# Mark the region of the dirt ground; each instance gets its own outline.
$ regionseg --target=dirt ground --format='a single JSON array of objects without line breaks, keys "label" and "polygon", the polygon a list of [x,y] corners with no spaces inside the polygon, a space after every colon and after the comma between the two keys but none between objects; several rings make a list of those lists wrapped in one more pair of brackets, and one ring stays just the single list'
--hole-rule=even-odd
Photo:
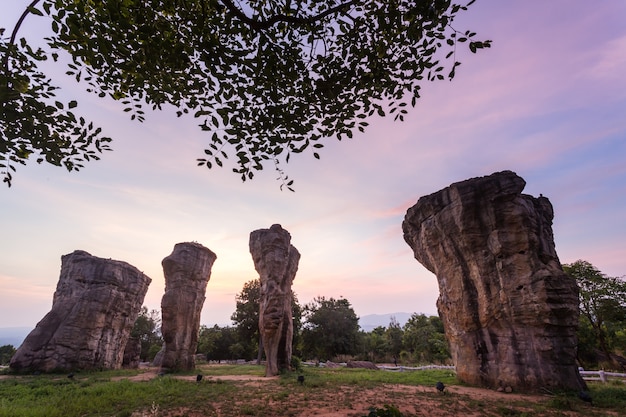
[{"label": "dirt ground", "polygon": [[[500,399],[506,401],[527,401],[538,402],[546,399],[546,396],[531,395],[499,392],[491,390],[471,387],[456,386],[446,387],[446,394],[466,395],[472,398],[479,399]],[[279,377],[269,377],[246,375],[223,375],[219,376],[205,376],[204,379],[209,381],[213,380],[232,381],[247,383],[246,385],[265,385],[271,381],[277,381]],[[397,385],[386,385],[395,392],[411,397],[421,393],[436,393],[435,387]],[[110,380],[117,380],[126,379],[132,381],[146,381],[158,377],[157,369],[149,369],[147,371],[131,377],[115,377]],[[196,376],[192,375],[186,376],[174,376],[175,379],[186,380],[192,382],[196,382]]]},{"label": "dirt ground", "polygon": [[[286,400],[265,401],[264,408],[275,406],[276,414],[268,415],[297,417],[362,417],[368,415],[368,408],[373,404],[380,408],[385,404],[391,404],[399,409],[405,416],[462,417],[497,416],[505,415],[518,416],[540,416],[545,415],[576,416],[587,415],[583,413],[558,410],[551,412],[538,412],[531,405],[550,401],[550,395],[531,395],[499,392],[487,389],[459,386],[448,386],[444,395],[440,393],[433,387],[384,384],[373,389],[357,389],[349,387],[337,392],[327,393],[324,398],[309,398],[304,394],[295,394]],[[242,375],[223,375],[219,376],[205,376],[203,380],[210,381],[220,380],[241,383],[243,387],[260,388],[271,398],[273,391],[277,392],[281,389],[278,383],[279,377],[266,377]],[[161,410],[153,415],[167,417],[203,417],[207,414],[189,409],[177,409],[165,411]],[[144,372],[126,379],[137,381],[143,381],[158,377],[157,370],[149,369]],[[292,406],[286,411],[279,405],[279,401],[302,404],[300,408]],[[174,376],[174,378],[195,382],[196,376]],[[133,417],[152,416],[148,411],[133,413]],[[240,415],[256,415],[251,410]],[[605,414],[612,417],[617,414]],[[494,407],[494,403],[502,404]]]},{"label": "dirt ground", "polygon": [[[285,387],[280,384],[279,377],[266,377],[247,375],[228,375],[212,376],[204,375],[203,382],[231,381],[241,385],[242,389],[258,392],[260,397],[246,403],[225,400],[223,404],[213,404],[213,411],[209,413],[188,408],[139,410],[130,417],[173,417],[238,416],[243,415],[303,417],[367,417],[369,407],[374,406],[381,409],[385,404],[390,404],[398,408],[404,416],[444,417],[515,416],[619,416],[620,414],[610,412],[599,414],[585,404],[576,404],[574,411],[553,408],[541,406],[551,401],[551,395],[533,395],[499,392],[491,390],[464,386],[447,386],[445,394],[437,392],[436,387],[392,384],[383,384],[370,389],[355,385],[347,385],[336,391],[324,391],[322,396],[309,394],[308,389],[297,386],[285,399],[284,395]],[[111,378],[115,380],[146,381],[159,377],[157,368],[145,368],[137,375]],[[170,377],[196,383],[196,375],[174,375]],[[0,375],[2,379],[15,376]]]}]

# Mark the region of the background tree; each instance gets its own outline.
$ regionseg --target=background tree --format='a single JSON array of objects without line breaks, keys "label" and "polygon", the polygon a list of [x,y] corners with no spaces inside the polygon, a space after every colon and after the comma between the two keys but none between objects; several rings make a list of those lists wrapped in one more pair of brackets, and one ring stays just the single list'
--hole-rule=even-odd
[{"label": "background tree", "polygon": [[198,347],[196,352],[207,356],[207,360],[213,360],[217,361],[228,360],[234,360],[242,358],[243,350],[242,344],[238,342],[236,328],[227,326],[225,327],[219,327],[217,324],[212,327],[201,326],[200,330]]},{"label": "background tree", "polygon": [[143,306],[131,331],[131,337],[140,339],[141,343],[141,350],[140,357],[142,361],[151,361],[161,348],[163,344],[163,342],[160,331],[161,316],[158,310],[152,310],[149,312],[147,307]]},{"label": "background tree", "polygon": [[302,330],[303,346],[303,354],[307,357],[314,357],[321,360],[327,360],[342,354],[352,355],[359,352],[359,328],[358,319],[349,301],[344,298],[335,299],[318,296],[310,303],[305,306],[303,311],[305,319]]},{"label": "background tree", "polygon": [[[100,1],[34,0],[9,35],[0,42],[2,73],[0,77],[0,158],[6,183],[11,184],[11,172],[35,153],[38,162],[45,161],[74,171],[109,147],[110,139],[101,135],[101,130],[73,113],[76,101],[65,104],[54,100],[55,88],[36,64],[51,57],[56,61],[62,51],[69,54],[68,72],[90,92],[119,101],[133,119],[144,121],[144,105],[153,109],[173,105],[179,115],[191,113],[208,136],[208,146],[197,164],[209,167],[222,165],[229,154],[235,156],[233,171],[246,181],[268,161],[277,168],[285,186],[292,186],[278,164],[289,161],[290,154],[310,149],[316,159],[326,137],[349,138],[369,125],[364,119],[375,114],[403,120],[408,104],[415,105],[423,82],[452,79],[457,68],[456,51],[458,43],[466,43],[472,52],[490,46],[490,41],[475,40],[472,30],[460,31],[452,25],[457,15],[468,8],[445,0],[428,1],[388,0],[293,0],[259,1],[206,0],[174,1],[116,0]],[[47,50],[34,49],[16,35],[26,15],[48,15],[53,34],[47,40]]]},{"label": "background tree", "polygon": [[364,359],[375,362],[380,362],[384,360],[388,353],[388,344],[385,335],[387,329],[383,326],[378,326],[369,332],[361,332],[361,343],[360,341],[361,348],[364,354]]},{"label": "background tree", "polygon": [[220,327],[216,325],[211,328],[205,325],[201,325],[199,329],[198,343],[196,353],[205,355],[208,361],[212,358],[216,357],[215,353],[217,349],[219,339],[221,338],[221,331]]},{"label": "background tree", "polygon": [[10,345],[6,345],[0,346],[0,365],[7,365],[9,364],[12,357],[15,353],[16,352],[16,348],[14,346],[9,344]]},{"label": "background tree", "polygon": [[588,261],[579,260],[571,264],[562,265],[567,274],[576,279],[580,292],[579,296],[580,304],[580,326],[578,334],[579,340],[579,356],[583,361],[592,359],[594,355],[593,349],[601,351],[607,360],[618,366],[613,350],[618,349],[623,353],[626,346],[620,346],[622,333],[626,328],[626,282],[622,279],[605,275]]},{"label": "background tree", "polygon": [[436,316],[427,317],[426,315],[414,313],[404,326],[403,343],[404,348],[411,353],[413,359],[418,363],[429,363],[438,362],[442,363],[450,359],[450,354],[441,319]]},{"label": "background tree", "polygon": [[260,362],[262,350],[259,327],[260,280],[256,279],[245,283],[241,292],[236,295],[236,311],[230,316],[236,329],[238,339],[243,348],[243,355],[250,359],[256,356],[258,361]]},{"label": "background tree", "polygon": [[396,363],[399,358],[403,347],[403,332],[402,328],[394,316],[392,316],[389,325],[386,330],[385,335],[387,346],[388,352],[391,357],[390,359],[396,361]]},{"label": "background tree", "polygon": [[292,291],[292,306],[293,328],[293,333],[292,344],[293,342],[292,361],[295,355],[299,360],[302,356],[303,343],[302,336],[302,325],[303,307],[299,303],[296,293]]}]

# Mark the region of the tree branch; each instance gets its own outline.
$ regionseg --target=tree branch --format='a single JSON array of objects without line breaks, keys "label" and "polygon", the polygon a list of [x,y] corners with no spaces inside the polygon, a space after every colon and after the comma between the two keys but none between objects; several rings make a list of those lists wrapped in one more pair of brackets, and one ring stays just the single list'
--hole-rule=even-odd
[{"label": "tree branch", "polygon": [[10,44],[14,44],[15,40],[15,39],[20,28],[27,15],[30,13],[30,9],[36,5],[41,0],[33,0],[27,7],[22,14],[18,20],[12,32],[10,40]]},{"label": "tree branch", "polygon": [[[30,9],[40,2],[40,0],[33,0],[27,7],[22,14],[16,23],[11,34],[9,45],[14,45],[17,34],[23,22],[30,12]],[[3,66],[8,76],[9,69],[8,67],[9,59],[9,54],[7,50],[7,54],[4,58]]]},{"label": "tree branch", "polygon": [[265,20],[259,20],[249,17],[230,0],[221,0],[225,7],[238,18],[255,30],[264,30],[280,22],[291,23],[297,25],[312,24],[330,15],[343,11],[343,10],[360,2],[360,0],[350,0],[340,4],[316,15],[304,17],[292,16],[281,14],[275,15]]}]

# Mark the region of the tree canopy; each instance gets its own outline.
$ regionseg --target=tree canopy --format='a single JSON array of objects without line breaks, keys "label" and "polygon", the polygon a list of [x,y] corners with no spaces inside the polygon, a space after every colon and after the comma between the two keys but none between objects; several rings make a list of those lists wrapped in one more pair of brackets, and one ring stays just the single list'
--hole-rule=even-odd
[{"label": "tree canopy", "polygon": [[260,345],[259,317],[260,301],[260,281],[257,279],[245,282],[241,292],[236,295],[236,311],[231,315],[231,319],[236,328],[239,339],[246,342],[245,349],[245,357],[251,357],[257,353],[260,355],[261,350]]},{"label": "tree canopy", "polygon": [[217,325],[210,327],[202,325],[199,330],[199,334],[197,352],[205,355],[208,360],[234,360],[242,358],[245,352],[242,342],[238,337],[236,328],[227,326],[222,328]]},{"label": "tree canopy", "polygon": [[16,348],[12,345],[8,344],[9,345],[4,345],[0,346],[0,365],[7,365],[9,364],[12,357],[15,353],[16,352]]},{"label": "tree canopy", "polygon": [[152,360],[160,349],[163,343],[163,340],[160,331],[161,319],[159,311],[155,310],[148,311],[147,307],[143,306],[137,318],[131,331],[131,337],[140,339],[141,347],[140,357],[142,361]]},{"label": "tree canopy", "polygon": [[433,316],[427,317],[426,315],[414,313],[409,319],[404,327],[403,340],[403,345],[411,354],[416,361],[423,363],[444,362],[450,358],[450,354],[447,340],[446,340],[442,320],[437,316]]},{"label": "tree canopy", "polygon": [[[475,0],[461,6],[448,0],[286,0],[263,1],[241,0],[95,0],[87,2],[63,0],[33,0],[7,38],[1,34],[0,115],[0,168],[9,187],[17,164],[24,164],[34,154],[38,161],[77,170],[110,147],[110,141],[94,123],[74,114],[77,101],[55,102],[55,86],[36,64],[51,57],[55,62],[63,51],[70,55],[67,73],[96,95],[117,99],[132,119],[143,121],[145,106],[154,109],[173,106],[178,116],[189,113],[197,119],[200,128],[207,133],[207,147],[196,163],[205,167],[223,166],[227,158],[234,156],[232,170],[245,181],[269,163],[279,171],[282,184],[291,190],[292,183],[281,167],[294,154],[308,150],[317,158],[326,138],[350,138],[367,127],[369,115],[388,115],[403,121],[409,104],[415,106],[423,82],[452,79],[460,62],[456,60],[457,45],[465,43],[472,52],[490,46],[490,40],[477,40],[473,31],[456,29],[453,20]],[[32,48],[26,39],[17,37],[23,20],[28,15],[47,15],[53,29],[45,50]]]},{"label": "tree canopy", "polygon": [[580,328],[578,333],[579,343],[579,356],[589,362],[593,362],[594,350],[599,350],[609,362],[613,361],[613,352],[617,350],[622,354],[626,353],[626,303],[626,281],[620,278],[607,276],[588,261],[579,260],[571,264],[562,265],[564,270],[569,276],[575,278],[579,287],[580,313]]},{"label": "tree canopy", "polygon": [[320,359],[330,359],[337,355],[358,353],[359,328],[358,317],[347,299],[343,298],[336,299],[319,296],[310,303],[306,305],[304,309],[305,323],[302,330],[303,348],[303,354]]}]

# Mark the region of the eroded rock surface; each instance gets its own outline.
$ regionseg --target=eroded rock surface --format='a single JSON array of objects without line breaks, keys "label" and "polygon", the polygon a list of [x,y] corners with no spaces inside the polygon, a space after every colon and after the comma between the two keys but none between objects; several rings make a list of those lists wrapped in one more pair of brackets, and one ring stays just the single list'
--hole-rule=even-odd
[{"label": "eroded rock surface", "polygon": [[297,272],[300,255],[298,251],[291,243],[291,235],[279,225],[275,224],[268,229],[261,229],[251,232],[249,245],[255,268],[259,274],[261,287],[259,324],[261,336],[266,357],[266,376],[276,376],[281,368],[290,369],[292,351],[293,327],[292,296],[291,286]]},{"label": "eroded rock surface", "polygon": [[13,357],[10,364],[11,368],[20,371],[64,371],[84,369],[119,369],[122,365],[124,351],[134,323],[140,310],[151,279],[136,268],[125,262],[95,257],[84,251],[78,250],[70,254],[62,256],[61,270],[51,309],[26,338]]},{"label": "eroded rock surface", "polygon": [[161,330],[164,344],[158,365],[167,370],[190,370],[195,368],[195,356],[198,340],[201,312],[206,296],[206,288],[210,278],[212,266],[217,257],[213,252],[199,243],[189,242],[176,244],[171,254],[162,260],[165,279],[165,291],[161,302],[162,324]]},{"label": "eroded rock surface", "polygon": [[125,368],[134,369],[138,368],[140,363],[141,347],[141,338],[130,337],[125,347],[123,358],[122,366]]},{"label": "eroded rock surface", "polygon": [[438,192],[421,198],[408,210],[403,223],[404,239],[414,251],[415,258],[438,277],[440,295],[437,302],[459,379],[468,383],[493,388],[510,386],[519,391],[533,391],[545,388],[581,389],[586,385],[578,373],[576,362],[576,332],[578,321],[578,290],[576,282],[563,272],[555,248],[552,229],[553,207],[547,198],[522,194],[526,182],[513,172],[505,171],[484,177],[458,182]]}]

